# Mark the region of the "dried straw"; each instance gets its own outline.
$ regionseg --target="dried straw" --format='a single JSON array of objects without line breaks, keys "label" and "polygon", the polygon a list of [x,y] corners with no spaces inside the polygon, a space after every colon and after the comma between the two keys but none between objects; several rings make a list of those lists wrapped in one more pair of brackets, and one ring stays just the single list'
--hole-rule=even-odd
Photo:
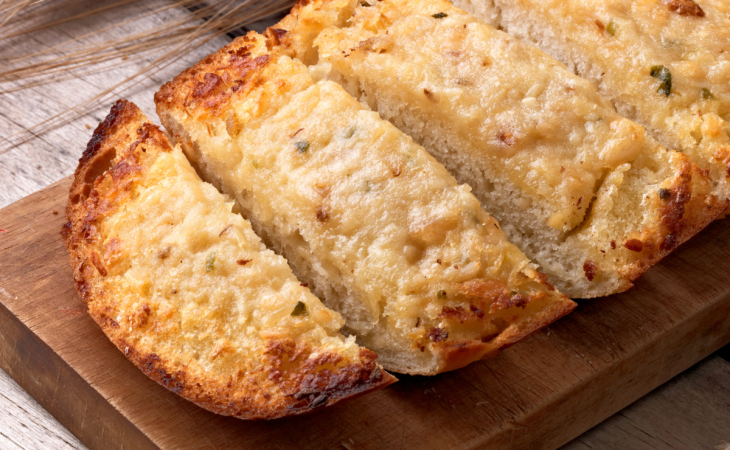
[{"label": "dried straw", "polygon": [[[6,43],[17,42],[26,35],[76,22],[135,3],[140,0],[118,0],[101,4],[95,2],[92,9],[88,9],[89,0],[0,0],[0,95],[108,70],[137,63],[142,59],[153,60],[131,76],[98,94],[22,132],[10,137],[8,146],[0,149],[0,154],[43,134],[63,126],[120,96],[124,92],[144,81],[152,74],[167,66],[194,49],[217,37],[227,34],[289,8],[293,0],[209,0],[204,3],[199,0],[146,0],[145,5],[149,12],[126,21],[122,20],[29,54],[14,55],[2,50],[14,47]],[[110,30],[127,26],[139,18],[160,15],[169,9],[186,7],[191,12],[175,20],[169,20],[154,28],[139,31],[116,38],[100,39],[101,35],[111,35]],[[96,40],[100,42],[83,43]]]}]

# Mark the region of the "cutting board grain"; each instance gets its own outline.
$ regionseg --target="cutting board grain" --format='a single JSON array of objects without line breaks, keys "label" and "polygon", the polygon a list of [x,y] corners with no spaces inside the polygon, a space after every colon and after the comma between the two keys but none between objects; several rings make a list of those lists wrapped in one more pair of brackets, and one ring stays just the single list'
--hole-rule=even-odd
[{"label": "cutting board grain", "polygon": [[385,389],[311,415],[268,422],[248,422],[214,415],[166,391],[135,368],[105,337],[88,315],[73,288],[71,269],[59,233],[70,179],[65,179],[0,211],[0,221],[8,233],[0,232],[0,366],[90,448],[278,449],[285,448],[412,449],[554,449],[569,441],[730,341],[730,229],[726,220],[715,223],[644,276],[630,292],[599,300],[583,301],[572,315],[520,342],[493,359],[476,363],[458,371],[430,378],[401,376],[401,381]]}]

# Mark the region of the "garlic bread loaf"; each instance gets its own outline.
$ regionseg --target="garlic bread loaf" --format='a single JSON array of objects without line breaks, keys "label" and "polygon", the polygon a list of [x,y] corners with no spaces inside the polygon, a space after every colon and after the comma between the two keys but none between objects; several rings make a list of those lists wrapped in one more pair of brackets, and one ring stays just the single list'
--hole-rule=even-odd
[{"label": "garlic bread loaf", "polygon": [[233,198],[265,243],[287,258],[296,274],[331,308],[343,314],[348,332],[357,336],[358,343],[378,353],[380,363],[388,370],[413,374],[432,374],[459,368],[521,338],[571,311],[576,305],[553,288],[519,249],[507,241],[497,222],[481,208],[477,199],[416,143],[330,81],[315,83],[305,64],[282,53],[275,32],[267,38],[250,32],[167,83],[155,96],[158,114],[165,126],[205,177]]},{"label": "garlic bread loaf", "polygon": [[461,182],[469,184],[487,211],[498,219],[508,238],[547,273],[561,291],[572,297],[589,298],[624,291],[643,272],[714,219],[727,205],[713,193],[712,179],[686,156],[665,150],[633,121],[620,116],[589,82],[578,77],[545,53],[477,20],[445,0],[387,0],[372,2],[349,0],[317,0],[299,3],[286,18],[266,33],[292,56],[304,59],[319,77],[339,82],[349,92],[422,145]]},{"label": "garlic bread loaf", "polygon": [[725,0],[648,0],[639,2],[626,0],[595,1],[581,0],[455,0],[454,4],[526,42],[532,43],[566,64],[580,75],[589,80],[612,102],[621,114],[642,124],[654,138],[667,147],[684,153],[703,169],[708,171],[713,184],[713,192],[723,200],[730,197],[730,4]]},{"label": "garlic bread loaf", "polygon": [[63,233],[72,261],[77,289],[91,315],[111,340],[142,372],[172,391],[210,411],[246,419],[269,419],[307,412],[389,384],[396,380],[375,362],[377,356],[339,333],[343,317],[324,306],[292,273],[285,260],[266,249],[247,221],[230,211],[233,205],[211,185],[201,181],[178,147],[172,149],[166,137],[131,102],[119,101],[94,133],[76,171],[67,209],[68,222]]}]

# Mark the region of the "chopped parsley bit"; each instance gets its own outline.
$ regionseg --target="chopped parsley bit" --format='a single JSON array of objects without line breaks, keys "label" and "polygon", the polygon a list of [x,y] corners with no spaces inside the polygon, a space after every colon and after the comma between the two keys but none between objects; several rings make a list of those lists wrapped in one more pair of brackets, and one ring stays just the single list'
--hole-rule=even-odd
[{"label": "chopped parsley bit", "polygon": [[216,252],[214,251],[208,255],[206,262],[205,269],[206,267],[206,272],[210,272],[215,269],[215,266]]},{"label": "chopped parsley bit", "polygon": [[297,141],[295,144],[296,148],[299,153],[306,153],[310,146],[309,142],[302,140],[304,141]]},{"label": "chopped parsley bit", "polygon": [[617,31],[618,31],[618,26],[612,19],[608,24],[606,28],[606,32],[611,36],[615,36]]},{"label": "chopped parsley bit", "polygon": [[306,309],[306,304],[301,301],[298,301],[291,314],[291,316],[307,316],[308,314],[307,307]]},{"label": "chopped parsley bit", "polygon": [[713,95],[707,88],[703,88],[701,91],[701,97],[704,99],[713,99],[714,97]]},{"label": "chopped parsley bit", "polygon": [[448,17],[448,15],[442,12],[440,12],[431,16],[436,19],[440,19],[443,18]]},{"label": "chopped parsley bit", "polygon": [[671,193],[669,189],[660,188],[658,192],[659,198],[663,200],[667,200],[671,197]]},{"label": "chopped parsley bit", "polygon": [[445,290],[439,290],[437,294],[437,296],[439,299],[443,299],[447,298],[447,294]]},{"label": "chopped parsley bit", "polygon": [[258,163],[254,160],[251,161],[253,166],[254,166],[254,168],[258,169],[259,167]]},{"label": "chopped parsley bit", "polygon": [[656,65],[651,67],[650,75],[655,78],[658,78],[661,82],[656,92],[669,96],[671,91],[672,81],[672,77],[670,72],[665,66],[661,65]]}]

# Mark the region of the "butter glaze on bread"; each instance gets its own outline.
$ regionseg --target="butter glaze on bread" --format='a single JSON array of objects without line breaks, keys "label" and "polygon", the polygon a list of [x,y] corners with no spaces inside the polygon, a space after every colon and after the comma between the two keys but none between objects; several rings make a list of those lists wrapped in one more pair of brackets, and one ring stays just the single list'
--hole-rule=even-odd
[{"label": "butter glaze on bread", "polygon": [[462,183],[468,183],[487,210],[498,219],[508,238],[545,271],[561,291],[573,297],[588,298],[624,291],[646,270],[713,220],[728,204],[714,195],[711,177],[684,154],[667,151],[644,133],[644,128],[620,116],[589,82],[580,78],[543,52],[483,23],[443,0],[387,0],[368,3],[345,0],[316,0],[299,3],[286,18],[267,32],[293,56],[303,58],[321,77],[335,81],[420,143]]},{"label": "butter glaze on bread", "polygon": [[120,100],[94,133],[76,171],[67,209],[68,222],[63,232],[72,261],[77,289],[91,315],[111,340],[138,368],[168,389],[212,412],[247,419],[268,419],[308,412],[396,381],[376,364],[376,355],[337,332],[344,322],[339,314],[328,309],[295,278],[284,259],[267,250],[242,217],[231,212],[232,205],[214,187],[201,181],[178,148],[171,148],[166,137],[133,104]]},{"label": "butter glaze on bread", "polygon": [[315,84],[305,65],[283,54],[277,46],[276,33],[267,39],[250,32],[166,84],[155,96],[158,114],[166,128],[210,181],[232,197],[266,243],[288,259],[295,273],[330,307],[344,314],[347,331],[356,335],[360,344],[378,353],[380,363],[389,370],[414,374],[432,374],[459,368],[516,341],[574,309],[575,304],[554,289],[517,248],[507,242],[496,221],[482,210],[477,199],[417,144],[330,81]]}]

